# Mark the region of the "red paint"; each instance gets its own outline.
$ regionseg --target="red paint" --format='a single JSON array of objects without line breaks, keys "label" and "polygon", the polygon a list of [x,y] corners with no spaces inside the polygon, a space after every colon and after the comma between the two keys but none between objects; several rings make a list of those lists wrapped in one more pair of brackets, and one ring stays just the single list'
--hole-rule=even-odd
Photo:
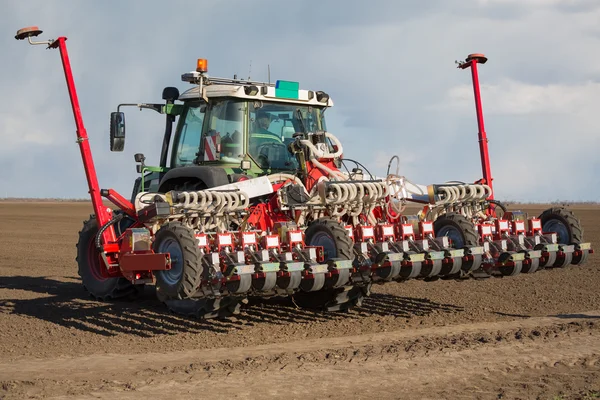
[{"label": "red paint", "polygon": [[[477,65],[478,63],[478,54],[474,57],[469,56],[465,62],[458,66],[462,69],[471,68],[473,86],[478,127],[478,131],[480,154],[482,167],[483,179],[482,183],[487,184],[493,190],[492,184],[493,178],[492,178],[489,155],[488,148],[488,141],[485,129],[484,120],[481,101],[480,88]],[[492,193],[489,198],[491,201],[494,197]],[[485,62],[486,58],[482,61]]]},{"label": "red paint", "polygon": [[117,192],[112,189],[108,189],[105,197],[114,204],[126,214],[135,219],[137,219],[137,214],[134,206],[132,203]]},{"label": "red paint", "polygon": [[[307,191],[310,193],[321,177],[328,177],[328,174],[319,168],[315,166],[309,161],[306,162],[307,172],[307,176],[304,183]],[[332,159],[322,159],[318,160],[321,164],[330,169],[335,171],[339,171]]]},{"label": "red paint", "polygon": [[[67,39],[66,37],[60,37],[49,45],[49,47],[59,49],[62,62],[76,127],[77,140],[80,150],[87,180],[91,199],[96,218],[99,226],[102,226],[112,218],[112,211],[103,205],[99,185],[93,160],[86,130],[84,126],[77,94],[67,50],[65,43]],[[111,226],[103,232],[102,238],[104,243],[114,242],[116,238],[113,226]]]},{"label": "red paint", "polygon": [[[249,208],[249,215],[246,222],[251,226],[251,229],[258,229],[264,231],[272,231],[276,222],[286,222],[291,221],[290,215],[286,212],[284,212],[279,209],[280,205],[279,206],[278,196],[274,195],[265,203],[259,203]],[[273,185],[274,192],[276,192],[286,183],[284,182]]]}]

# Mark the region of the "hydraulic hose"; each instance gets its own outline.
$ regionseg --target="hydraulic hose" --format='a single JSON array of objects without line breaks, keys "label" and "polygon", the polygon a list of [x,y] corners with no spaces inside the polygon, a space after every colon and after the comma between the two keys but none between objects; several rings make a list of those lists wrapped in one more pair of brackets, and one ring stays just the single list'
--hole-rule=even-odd
[{"label": "hydraulic hose", "polygon": [[117,214],[110,220],[101,227],[98,231],[96,235],[95,242],[96,248],[101,251],[102,251],[102,242],[101,244],[102,235],[110,226],[118,222],[122,219],[123,219],[124,215],[123,213],[118,213],[120,214]]}]

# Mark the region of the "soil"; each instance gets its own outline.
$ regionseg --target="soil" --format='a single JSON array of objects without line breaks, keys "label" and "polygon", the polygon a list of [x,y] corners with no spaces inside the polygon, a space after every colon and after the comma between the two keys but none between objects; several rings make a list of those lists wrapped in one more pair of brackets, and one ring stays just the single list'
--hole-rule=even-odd
[{"label": "soil", "polygon": [[[43,398],[258,398],[380,398],[583,399],[600,398],[600,260],[593,254],[585,266],[546,270],[529,275],[481,280],[392,283],[375,287],[363,306],[346,313],[324,313],[300,309],[287,299],[274,299],[246,305],[240,315],[224,320],[194,320],[169,313],[149,286],[138,301],[102,303],[90,299],[78,280],[74,258],[77,235],[91,211],[90,203],[0,202],[0,399]],[[584,238],[595,246],[600,240],[600,206],[583,205],[573,208],[585,228]],[[546,206],[520,206],[531,215],[538,215]]]}]

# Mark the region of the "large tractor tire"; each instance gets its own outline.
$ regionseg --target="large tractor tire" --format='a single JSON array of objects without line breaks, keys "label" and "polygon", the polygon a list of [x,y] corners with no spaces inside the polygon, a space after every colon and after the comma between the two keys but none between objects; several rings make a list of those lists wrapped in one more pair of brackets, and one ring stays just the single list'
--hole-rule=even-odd
[{"label": "large tractor tire", "polygon": [[[102,262],[99,251],[96,247],[96,237],[99,229],[95,215],[91,215],[89,220],[85,221],[83,228],[79,233],[79,239],[77,245],[77,255],[76,260],[78,264],[78,273],[82,280],[83,285],[86,291],[94,298],[100,300],[129,299],[136,297],[142,289],[143,285],[134,285],[128,280],[122,277],[107,278],[102,276],[101,270]],[[122,225],[120,229],[124,229]]]},{"label": "large tractor tire", "polygon": [[203,271],[202,260],[202,254],[196,244],[195,234],[192,229],[178,222],[171,222],[162,226],[156,234],[153,248],[155,252],[170,253],[172,268],[168,270],[155,272],[157,298],[165,304],[170,311],[183,316],[205,319],[229,317],[240,312],[240,302],[244,298],[239,296],[228,296],[220,298],[206,298],[194,296],[197,292],[201,283]]},{"label": "large tractor tire", "polygon": [[321,218],[312,222],[305,231],[305,243],[309,246],[323,246],[325,259],[338,258],[353,260],[354,258],[353,243],[344,227],[336,220],[329,218]]},{"label": "large tractor tire", "polygon": [[[472,221],[460,214],[454,213],[440,215],[434,222],[434,233],[436,237],[441,237],[445,236],[449,238],[453,248],[459,249],[479,246],[479,236]],[[476,270],[480,267],[483,261],[482,255],[478,254],[473,256],[471,261],[463,261],[461,267],[464,272],[468,272]]]},{"label": "large tractor tire", "polygon": [[[305,231],[305,243],[309,246],[322,246],[325,254],[325,259],[338,258],[352,260],[354,259],[353,243],[344,227],[336,220],[329,218],[321,218],[312,222]],[[299,291],[293,295],[293,300],[295,304],[301,307],[306,308],[318,309],[328,311],[346,311],[352,307],[360,305],[364,296],[369,295],[369,287],[347,286],[343,286],[335,288],[331,287],[313,292],[307,292]]]},{"label": "large tractor tire", "polygon": [[447,236],[451,241],[452,247],[459,249],[464,247],[473,246],[478,246],[479,237],[473,223],[461,214],[449,213],[440,216],[434,223],[434,232],[436,237]]},{"label": "large tractor tire", "polygon": [[156,289],[160,297],[166,299],[190,299],[197,291],[201,282],[203,269],[202,264],[202,254],[196,244],[195,234],[194,230],[177,221],[173,221],[162,226],[156,233],[153,245],[154,252],[159,253],[166,253],[170,254],[171,260],[171,270],[155,271],[156,285]]},{"label": "large tractor tire", "polygon": [[[559,244],[569,245],[573,244],[577,245],[583,242],[583,229],[578,218],[568,209],[561,207],[554,207],[544,211],[538,218],[541,220],[543,232],[556,232],[557,238]],[[589,255],[588,251],[574,258],[572,253],[567,253],[562,261],[555,262],[552,266],[562,268],[571,264],[580,265],[584,263]]]},{"label": "large tractor tire", "polygon": [[574,244],[578,244],[582,242],[583,231],[580,222],[572,212],[562,207],[554,207],[544,211],[538,218],[541,220],[543,232],[556,232],[558,237],[558,243],[567,245]]}]

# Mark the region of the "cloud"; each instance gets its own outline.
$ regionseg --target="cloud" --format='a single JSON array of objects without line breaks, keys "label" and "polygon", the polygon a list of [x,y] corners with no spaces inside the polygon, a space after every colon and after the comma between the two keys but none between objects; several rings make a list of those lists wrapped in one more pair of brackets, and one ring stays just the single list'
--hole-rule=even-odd
[{"label": "cloud", "polygon": [[[165,2],[78,2],[33,0],[27,3],[7,2],[0,17],[0,41],[5,59],[0,77],[0,88],[6,95],[0,98],[0,167],[11,172],[0,179],[12,196],[85,197],[87,189],[75,141],[74,126],[57,51],[30,47],[12,38],[18,28],[38,22],[45,38],[63,34],[69,37],[68,45],[82,110],[102,187],[114,187],[128,197],[136,175],[132,154],[144,152],[150,165],[158,163],[165,118],[150,111],[126,110],[128,136],[124,153],[108,152],[108,117],[119,103],[158,102],[164,86],[177,86],[182,91],[191,86],[179,81],[180,74],[194,68],[196,57],[208,58],[211,75],[230,77],[236,74],[266,81],[268,65],[273,79],[298,80],[303,88],[328,91],[337,106],[327,112],[328,128],[344,142],[345,156],[359,160],[379,176],[384,173],[391,155],[400,155],[402,174],[421,184],[457,179],[471,182],[481,177],[475,119],[469,73],[454,69],[453,61],[473,52],[485,52],[491,60],[479,70],[497,195],[520,200],[556,199],[592,200],[600,198],[600,185],[595,185],[600,169],[593,147],[598,145],[594,116],[600,72],[600,56],[589,50],[600,46],[600,5],[590,1],[440,0],[421,2],[370,1],[367,8],[362,1],[320,2],[319,7],[300,2],[255,1],[203,2],[201,9],[183,1]],[[59,11],[68,5],[69,13]]]},{"label": "cloud", "polygon": [[[498,84],[482,84],[481,91],[485,97],[486,114],[528,115],[553,114],[561,114],[567,116],[588,115],[595,112],[600,105],[600,83],[588,81],[577,84],[557,84],[539,85],[521,82],[510,79],[502,79]],[[473,107],[473,85],[459,85],[450,89],[445,103],[438,106],[451,109],[455,111],[470,111]]]},{"label": "cloud", "polygon": [[[600,106],[600,84],[595,82],[583,82],[575,85],[563,84],[537,85],[503,79],[499,83],[483,85],[482,90],[490,149],[493,175],[496,179],[496,191],[513,199],[521,199],[517,193],[529,193],[528,198],[539,201],[550,201],[558,199],[586,199],[585,188],[592,182],[598,183],[597,172],[596,151],[600,144],[600,138],[597,133],[597,110]],[[461,85],[450,89],[444,102],[434,107],[467,116],[473,113],[473,91],[471,86]]]}]

